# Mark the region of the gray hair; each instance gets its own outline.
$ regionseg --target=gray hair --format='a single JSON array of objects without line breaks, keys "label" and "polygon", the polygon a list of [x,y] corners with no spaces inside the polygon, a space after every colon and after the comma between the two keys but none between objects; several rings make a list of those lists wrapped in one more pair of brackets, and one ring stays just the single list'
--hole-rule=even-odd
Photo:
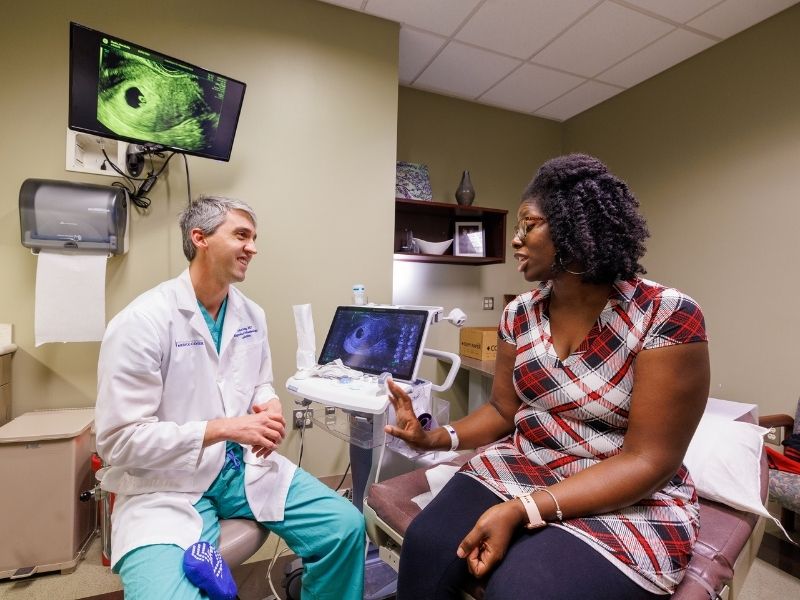
[{"label": "gray hair", "polygon": [[247,203],[237,199],[207,195],[202,195],[189,204],[179,217],[179,222],[182,234],[183,252],[187,259],[191,262],[196,254],[196,248],[191,238],[191,231],[196,228],[201,230],[207,236],[212,235],[223,222],[231,210],[240,210],[246,213],[252,221],[254,226],[257,224],[255,212]]}]

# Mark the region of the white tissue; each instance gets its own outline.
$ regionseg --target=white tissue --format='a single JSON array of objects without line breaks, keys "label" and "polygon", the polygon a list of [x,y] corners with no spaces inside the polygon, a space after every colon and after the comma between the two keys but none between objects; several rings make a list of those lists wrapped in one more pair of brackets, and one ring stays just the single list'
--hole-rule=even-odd
[{"label": "white tissue", "polygon": [[316,365],[316,348],[314,328],[311,308],[310,304],[293,305],[294,318],[296,326],[297,342],[296,365],[298,370],[308,369]]},{"label": "white tissue", "polygon": [[430,488],[430,492],[425,492],[411,499],[423,510],[441,490],[461,467],[442,464],[427,470],[425,474]]},{"label": "white tissue", "polygon": [[41,250],[38,256],[35,295],[35,347],[51,342],[81,342],[102,340],[105,329],[105,283],[107,256],[101,253],[83,254]]}]

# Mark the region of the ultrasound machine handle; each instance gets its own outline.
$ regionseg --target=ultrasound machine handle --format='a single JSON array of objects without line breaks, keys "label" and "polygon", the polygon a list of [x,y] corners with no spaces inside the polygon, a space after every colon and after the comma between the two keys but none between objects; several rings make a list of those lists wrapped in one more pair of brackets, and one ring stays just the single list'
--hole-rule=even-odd
[{"label": "ultrasound machine handle", "polygon": [[432,383],[432,391],[441,392],[448,390],[452,386],[461,364],[461,359],[459,355],[449,352],[425,348],[422,354],[428,356],[451,363],[450,369],[444,381],[438,385]]}]

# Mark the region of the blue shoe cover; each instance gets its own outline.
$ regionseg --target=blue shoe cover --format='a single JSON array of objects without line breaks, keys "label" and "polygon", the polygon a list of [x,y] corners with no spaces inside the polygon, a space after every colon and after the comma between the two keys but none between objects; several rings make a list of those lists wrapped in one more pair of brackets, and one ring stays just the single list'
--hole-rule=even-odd
[{"label": "blue shoe cover", "polygon": [[183,561],[183,568],[187,578],[191,583],[206,593],[210,600],[235,600],[237,593],[237,587],[229,568],[216,548],[207,542],[202,541],[194,544],[185,551]]}]

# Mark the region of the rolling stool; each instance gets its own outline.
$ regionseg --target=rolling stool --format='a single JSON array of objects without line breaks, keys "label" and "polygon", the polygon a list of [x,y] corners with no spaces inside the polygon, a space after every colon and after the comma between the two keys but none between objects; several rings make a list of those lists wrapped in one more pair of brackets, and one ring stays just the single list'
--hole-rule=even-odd
[{"label": "rolling stool", "polygon": [[254,521],[247,519],[220,519],[219,523],[221,528],[218,544],[218,550],[231,570],[241,565],[251,557],[263,546],[269,535],[269,531]]},{"label": "rolling stool", "polygon": [[[232,569],[241,565],[256,553],[266,541],[270,532],[254,521],[247,519],[219,519],[220,533],[217,548],[227,564]],[[97,482],[94,488],[82,492],[78,498],[82,501],[93,499],[99,503],[99,527],[101,535],[101,558],[103,566],[110,566],[110,549],[111,523],[110,514],[113,509],[113,495],[101,490],[99,471],[102,465],[102,461],[97,454],[93,452],[92,459],[92,466]]]},{"label": "rolling stool", "polygon": [[[257,522],[246,519],[222,519],[219,521],[221,528],[218,550],[231,569],[241,565],[258,551],[266,541],[270,531],[260,526]],[[285,566],[284,578],[281,585],[288,600],[298,600],[301,596],[302,560],[298,558]],[[270,595],[262,600],[277,600],[274,595]]]}]

